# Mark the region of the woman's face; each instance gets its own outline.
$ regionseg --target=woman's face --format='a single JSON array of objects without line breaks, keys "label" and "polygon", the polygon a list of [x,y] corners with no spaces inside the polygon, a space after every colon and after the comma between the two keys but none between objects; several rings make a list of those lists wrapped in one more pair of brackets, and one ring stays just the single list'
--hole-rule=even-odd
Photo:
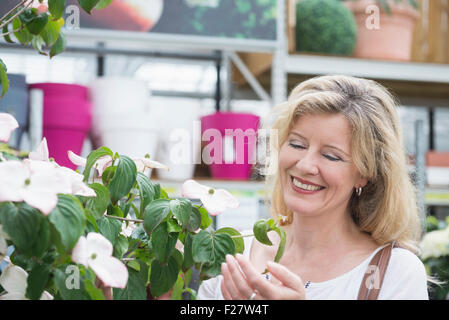
[{"label": "woman's face", "polygon": [[297,214],[312,215],[329,212],[345,212],[350,198],[355,188],[366,185],[367,181],[361,177],[351,158],[351,126],[343,115],[320,114],[322,115],[306,115],[299,118],[291,130],[285,142],[281,147],[279,157],[280,182],[283,190],[284,200],[288,208]]}]

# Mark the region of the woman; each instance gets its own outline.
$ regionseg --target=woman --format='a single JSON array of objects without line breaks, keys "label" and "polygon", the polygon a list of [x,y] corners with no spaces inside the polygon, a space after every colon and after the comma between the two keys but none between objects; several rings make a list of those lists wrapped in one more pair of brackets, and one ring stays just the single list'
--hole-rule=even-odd
[{"label": "woman", "polygon": [[[428,299],[425,267],[416,255],[421,234],[415,191],[408,174],[400,124],[396,110],[396,102],[389,92],[374,81],[345,76],[322,76],[300,83],[292,92],[287,101],[274,109],[276,117],[272,126],[278,136],[274,146],[278,157],[276,174],[268,178],[272,185],[271,200],[271,212],[274,217],[281,215],[287,238],[284,254],[279,263],[273,263],[279,241],[275,233],[269,234],[274,246],[267,246],[248,238],[244,255],[228,256],[222,267],[222,275],[202,283],[197,299],[357,299],[367,278],[372,258],[381,254],[395,241],[402,247],[393,247],[377,299]],[[272,279],[260,276],[267,267]]]}]

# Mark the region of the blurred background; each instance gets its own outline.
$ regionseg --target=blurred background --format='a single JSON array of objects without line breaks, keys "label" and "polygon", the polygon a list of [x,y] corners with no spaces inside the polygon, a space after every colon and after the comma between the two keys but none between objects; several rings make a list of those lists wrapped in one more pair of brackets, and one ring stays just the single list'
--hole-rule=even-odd
[{"label": "blurred background", "polygon": [[[449,210],[449,0],[405,0],[397,1],[363,0],[169,0],[114,0],[110,6],[89,16],[77,8],[77,1],[69,0],[65,11],[67,48],[64,53],[51,59],[38,54],[30,47],[0,41],[0,56],[7,66],[11,83],[10,90],[0,102],[0,111],[14,114],[22,126],[10,140],[11,147],[33,151],[44,135],[47,139],[51,156],[60,164],[73,167],[66,157],[67,149],[86,157],[91,150],[103,145],[123,154],[138,157],[146,155],[169,166],[170,172],[154,169],[150,177],[159,181],[172,197],[180,196],[181,183],[191,178],[215,188],[225,188],[239,198],[241,206],[217,217],[216,226],[232,226],[240,230],[250,229],[256,219],[268,217],[265,201],[264,178],[249,161],[250,153],[266,151],[250,138],[245,139],[244,163],[236,163],[236,137],[226,137],[224,129],[257,129],[273,106],[285,100],[293,86],[312,77],[328,74],[345,74],[376,80],[394,93],[400,102],[399,111],[403,127],[410,174],[417,187],[423,225],[426,231],[447,229]],[[209,140],[201,141],[201,132],[207,129],[217,129],[223,137],[223,163],[207,165],[200,156]],[[426,260],[427,270],[449,280],[449,235],[446,254]],[[2,0],[0,16],[15,4],[15,0]],[[449,289],[445,287],[433,295],[435,299],[446,298]],[[189,159],[188,163],[176,163],[177,158]],[[176,135],[180,128],[186,135]]]}]

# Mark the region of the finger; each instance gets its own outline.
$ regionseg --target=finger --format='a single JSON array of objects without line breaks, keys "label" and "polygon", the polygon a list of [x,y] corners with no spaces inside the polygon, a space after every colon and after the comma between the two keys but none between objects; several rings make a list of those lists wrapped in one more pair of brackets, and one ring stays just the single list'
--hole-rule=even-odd
[{"label": "finger", "polygon": [[236,258],[241,268],[250,287],[258,291],[259,295],[267,299],[275,299],[278,287],[273,284],[269,281],[268,281],[258,272],[247,258],[240,254],[236,254]]},{"label": "finger", "polygon": [[223,279],[222,278],[221,284],[221,288],[222,294],[225,300],[232,300],[232,298],[228,291],[227,291],[225,283]]},{"label": "finger", "polygon": [[224,286],[225,284],[226,289],[230,296],[232,300],[242,300],[247,298],[241,296],[236,288],[229,270],[226,263],[223,263],[221,267],[222,271]]},{"label": "finger", "polygon": [[304,291],[304,285],[302,279],[296,274],[292,272],[286,267],[278,263],[270,261],[267,263],[267,267],[272,276],[279,280],[283,285],[295,291],[300,291],[300,292]]},{"label": "finger", "polygon": [[248,282],[246,281],[245,277],[240,268],[238,264],[238,263],[233,256],[227,254],[226,259],[226,266],[227,266],[229,270],[234,283],[241,296],[246,297],[246,299],[250,299],[248,298],[253,294],[254,290],[253,288],[249,286]]}]

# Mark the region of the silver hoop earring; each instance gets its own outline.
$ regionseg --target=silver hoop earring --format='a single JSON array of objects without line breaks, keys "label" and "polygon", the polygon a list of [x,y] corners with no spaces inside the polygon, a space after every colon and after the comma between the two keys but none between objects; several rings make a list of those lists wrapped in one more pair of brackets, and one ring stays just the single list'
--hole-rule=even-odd
[{"label": "silver hoop earring", "polygon": [[358,187],[360,188],[356,188],[356,192],[358,197],[360,197],[360,196],[362,192],[362,187]]}]

